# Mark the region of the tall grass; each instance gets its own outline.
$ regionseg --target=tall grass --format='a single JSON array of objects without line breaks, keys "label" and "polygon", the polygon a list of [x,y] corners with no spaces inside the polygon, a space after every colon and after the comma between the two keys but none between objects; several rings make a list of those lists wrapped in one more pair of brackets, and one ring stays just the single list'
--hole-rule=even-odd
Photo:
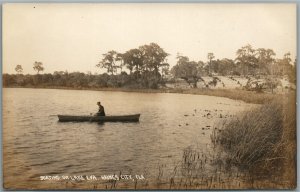
[{"label": "tall grass", "polygon": [[264,105],[251,111],[244,113],[242,117],[223,125],[223,131],[217,136],[217,140],[222,146],[229,155],[231,161],[236,164],[243,168],[250,168],[256,165],[256,163],[269,156],[273,149],[279,141],[282,134],[283,129],[282,108],[278,103],[274,103]]},{"label": "tall grass", "polygon": [[284,101],[283,110],[284,111],[283,126],[284,127],[280,142],[278,144],[276,153],[279,154],[285,158],[283,159],[282,163],[282,178],[287,181],[290,185],[292,189],[296,187],[296,169],[297,165],[296,156],[297,152],[296,145],[296,93],[292,91]]},{"label": "tall grass", "polygon": [[296,152],[296,132],[295,95],[293,91],[282,100],[275,99],[270,102],[245,113],[239,118],[223,124],[222,131],[216,134],[213,134],[212,141],[222,147],[227,154],[226,161],[231,163],[243,170],[247,170],[254,176],[259,176],[263,175],[271,177],[279,177],[288,183],[288,188],[294,188],[296,175],[295,171],[296,167],[296,162],[295,158]]}]

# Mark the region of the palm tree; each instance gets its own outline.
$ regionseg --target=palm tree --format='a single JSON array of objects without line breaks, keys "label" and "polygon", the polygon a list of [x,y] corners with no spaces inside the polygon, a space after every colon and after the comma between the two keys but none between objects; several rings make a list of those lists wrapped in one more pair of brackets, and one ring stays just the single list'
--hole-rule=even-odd
[{"label": "palm tree", "polygon": [[209,74],[211,74],[211,63],[212,61],[215,57],[213,53],[208,53],[207,57],[209,61]]},{"label": "palm tree", "polygon": [[117,68],[120,66],[117,66],[116,62],[117,56],[118,53],[116,51],[112,50],[110,51],[109,51],[105,54],[103,54],[103,59],[95,66],[97,67],[106,68],[108,73],[111,73],[113,75],[117,72]]},{"label": "palm tree", "polygon": [[44,63],[40,62],[35,61],[33,69],[38,72],[36,73],[39,74],[39,72],[44,70],[43,64]]},{"label": "palm tree", "polygon": [[15,70],[18,74],[22,74],[23,73],[23,69],[21,65],[17,65],[15,68]]},{"label": "palm tree", "polygon": [[122,69],[124,65],[123,58],[123,54],[119,53],[117,53],[116,58],[115,60],[119,62],[120,62],[120,63],[119,67],[121,71],[119,72],[122,73]]}]

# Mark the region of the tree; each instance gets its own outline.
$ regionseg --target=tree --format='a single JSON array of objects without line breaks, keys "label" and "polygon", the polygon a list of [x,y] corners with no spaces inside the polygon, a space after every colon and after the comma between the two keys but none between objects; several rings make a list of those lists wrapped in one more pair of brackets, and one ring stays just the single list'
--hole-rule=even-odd
[{"label": "tree", "polygon": [[160,46],[155,43],[150,43],[150,45],[144,45],[139,47],[139,49],[142,53],[143,64],[145,65],[145,70],[148,71],[154,71],[158,76],[159,72],[159,68],[165,63],[166,56],[167,57],[169,54],[164,51]]},{"label": "tree", "polygon": [[217,60],[212,60],[210,66],[211,72],[218,73],[219,73],[220,69],[221,62],[218,58]]},{"label": "tree", "polygon": [[275,63],[275,74],[278,75],[287,75],[287,74],[290,69],[292,65],[291,66],[291,61],[292,61],[290,57],[290,53],[288,52],[289,53],[285,53],[282,59],[277,59]]},{"label": "tree", "polygon": [[161,66],[162,70],[161,68],[162,80],[164,77],[165,76],[169,74],[169,69],[170,65],[167,63],[163,63]]},{"label": "tree", "polygon": [[273,64],[275,60],[273,57],[276,55],[274,51],[271,49],[258,48],[256,52],[257,52],[258,66],[260,72],[268,74],[273,74]]},{"label": "tree", "polygon": [[117,61],[119,61],[119,55],[116,51],[112,50],[110,51],[109,51],[105,54],[103,54],[103,59],[95,66],[97,67],[106,68],[108,73],[111,73],[113,75],[117,72],[117,68],[121,67],[117,65]]},{"label": "tree", "polygon": [[18,74],[22,74],[23,73],[23,69],[21,65],[17,65],[15,68],[15,70]]},{"label": "tree", "polygon": [[130,74],[132,74],[132,71],[134,70],[138,73],[136,74],[141,74],[141,72],[143,68],[143,58],[141,50],[137,49],[130,49],[130,50],[125,52],[122,56],[124,64],[130,71]]},{"label": "tree", "polygon": [[248,44],[248,45],[241,47],[243,48],[238,49],[236,53],[237,57],[235,60],[237,61],[237,63],[240,67],[244,75],[250,74],[254,74],[255,72],[255,70],[258,66],[257,58],[255,56],[256,54],[255,49],[253,49],[251,45]]},{"label": "tree", "polygon": [[205,76],[203,75],[207,74],[209,73],[205,70],[205,63],[202,61],[198,61],[197,63],[198,71],[201,76]]},{"label": "tree", "polygon": [[271,88],[273,94],[273,89],[274,89],[276,84],[274,83],[273,74],[274,74],[273,69],[273,63],[275,59],[272,57],[276,55],[274,51],[270,49],[259,48],[258,50],[257,48],[258,62],[258,67],[261,73],[265,74],[269,74],[273,75],[271,77],[267,79],[266,84],[267,86]]},{"label": "tree", "polygon": [[44,70],[43,64],[44,63],[40,62],[35,61],[33,69],[38,72],[36,73],[39,74],[39,72]]},{"label": "tree", "polygon": [[208,53],[207,57],[208,59],[209,64],[208,62],[209,66],[209,72],[207,73],[211,74],[211,63],[212,61],[215,57],[213,53]]},{"label": "tree", "polygon": [[177,58],[178,59],[177,64],[173,67],[171,71],[173,75],[177,78],[180,78],[185,80],[190,86],[191,82],[193,86],[195,88],[197,88],[197,82],[201,79],[201,72],[199,69],[201,68],[197,62],[193,61],[189,61],[189,58],[185,56],[182,56],[178,55]]},{"label": "tree", "polygon": [[116,61],[119,62],[120,62],[119,69],[120,67],[120,75],[122,73],[122,69],[124,65],[123,56],[123,54],[119,53],[117,53],[116,57]]},{"label": "tree", "polygon": [[292,61],[290,57],[290,53],[285,53],[282,59],[277,59],[275,63],[275,74],[278,75],[283,76],[283,75],[287,76],[289,80],[291,83],[295,83],[296,81],[296,64],[295,66],[296,59],[293,66]]},{"label": "tree", "polygon": [[236,74],[236,66],[233,60],[225,58],[221,59],[223,60],[219,60],[219,66],[218,71],[219,69],[218,73],[222,75]]},{"label": "tree", "polygon": [[284,54],[284,59],[286,59],[289,64],[291,61],[290,55],[291,56],[290,52],[288,52]]},{"label": "tree", "polygon": [[149,45],[145,45],[141,46],[137,49],[132,49],[123,54],[123,60],[126,67],[130,70],[130,74],[134,77],[137,83],[143,87],[157,88],[159,83],[162,81],[162,74],[159,72],[163,70],[166,71],[167,65],[166,58],[169,54],[164,51],[160,46],[154,43],[150,43]]}]

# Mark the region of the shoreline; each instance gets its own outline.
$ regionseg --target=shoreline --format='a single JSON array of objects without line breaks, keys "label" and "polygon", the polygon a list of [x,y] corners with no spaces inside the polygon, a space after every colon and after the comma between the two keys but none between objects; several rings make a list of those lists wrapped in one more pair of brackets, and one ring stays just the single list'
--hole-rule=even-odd
[{"label": "shoreline", "polygon": [[175,88],[177,89],[171,88],[148,89],[126,88],[96,88],[76,87],[53,86],[8,86],[2,88],[20,88],[43,89],[51,89],[74,90],[78,90],[101,91],[123,92],[146,93],[173,93],[182,94],[201,95],[214,96],[219,97],[223,97],[235,100],[239,100],[243,101],[247,103],[259,104],[263,104],[272,100],[276,98],[280,97],[281,94],[262,93],[258,93],[253,91],[248,91],[240,89],[217,89],[199,88],[185,89]]}]

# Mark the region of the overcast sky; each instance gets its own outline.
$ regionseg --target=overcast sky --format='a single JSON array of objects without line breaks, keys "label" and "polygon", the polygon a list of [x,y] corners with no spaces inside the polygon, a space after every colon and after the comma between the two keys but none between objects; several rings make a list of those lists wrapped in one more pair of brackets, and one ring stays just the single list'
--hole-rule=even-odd
[{"label": "overcast sky", "polygon": [[102,73],[100,69],[95,67],[103,54],[110,50],[121,52],[146,44],[154,42],[161,46],[167,53],[172,54],[167,58],[171,66],[175,65],[177,52],[187,56],[192,60],[207,62],[207,52],[213,52],[218,59],[227,58],[234,59],[236,50],[247,44],[251,44],[255,48],[271,48],[277,53],[276,57],[281,58],[285,52],[290,52],[293,60],[296,55],[296,4],[291,4],[5,4],[3,8],[3,73],[15,73],[15,65],[22,65],[25,74],[34,74],[33,63],[37,61],[43,62],[45,69],[44,73],[67,70],[71,72],[78,71],[84,72],[88,71]]}]

